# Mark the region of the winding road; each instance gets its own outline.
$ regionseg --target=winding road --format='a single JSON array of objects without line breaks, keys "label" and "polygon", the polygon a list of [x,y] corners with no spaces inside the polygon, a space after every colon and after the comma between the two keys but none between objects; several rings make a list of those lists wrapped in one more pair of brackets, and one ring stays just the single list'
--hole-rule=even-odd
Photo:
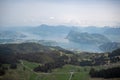
[{"label": "winding road", "polygon": [[75,72],[70,72],[70,76],[68,80],[71,80],[74,73]]}]

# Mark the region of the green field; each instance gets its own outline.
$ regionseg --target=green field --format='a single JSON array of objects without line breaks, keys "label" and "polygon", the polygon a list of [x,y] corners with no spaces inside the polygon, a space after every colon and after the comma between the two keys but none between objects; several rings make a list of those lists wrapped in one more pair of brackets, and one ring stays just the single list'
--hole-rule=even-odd
[{"label": "green field", "polygon": [[24,63],[23,64],[32,69],[33,69],[38,66],[41,65],[41,64],[33,62],[31,62],[24,60],[20,60]]},{"label": "green field", "polygon": [[[42,72],[37,73],[32,70],[33,69],[39,65],[40,65],[40,64],[32,62],[30,62],[22,60],[21,62],[23,63],[19,64],[18,65],[17,69],[8,69],[7,73],[3,76],[0,76],[0,80],[100,80],[98,79],[92,79],[90,78],[88,72],[89,74],[89,69],[90,71],[91,67],[86,67],[88,66],[84,67],[70,65],[66,65],[61,68],[54,69],[52,72],[53,73],[40,73]],[[93,68],[99,69],[103,68],[101,67],[103,66],[98,66]],[[70,72],[73,72],[73,74],[71,78],[72,79],[69,79],[71,75]],[[115,80],[117,80],[116,78]]]},{"label": "green field", "polygon": [[[45,74],[43,73],[36,73],[32,71],[30,72],[32,73],[30,78],[28,79],[33,80],[37,80],[35,79],[40,80],[69,80],[70,74],[71,71],[75,73],[73,75],[71,79],[72,80],[89,80],[89,74],[88,76],[89,68],[87,67],[82,68],[84,67],[82,67],[69,65],[65,65],[64,67],[63,65],[63,68],[54,69],[52,72],[52,73]],[[23,64],[27,66],[32,69],[35,67],[36,67],[40,64],[34,63],[32,63],[27,61],[23,61]],[[28,70],[29,72],[29,69]]]}]

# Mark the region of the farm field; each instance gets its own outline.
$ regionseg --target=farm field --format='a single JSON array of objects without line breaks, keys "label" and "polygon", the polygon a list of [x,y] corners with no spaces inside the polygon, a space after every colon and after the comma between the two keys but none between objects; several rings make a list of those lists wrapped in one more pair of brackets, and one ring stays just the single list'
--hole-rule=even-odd
[{"label": "farm field", "polygon": [[[52,79],[57,80],[89,80],[89,75],[88,75],[90,68],[91,67],[82,67],[70,65],[67,65],[63,66],[63,68],[54,69],[52,72],[53,73],[37,73],[30,70],[34,69],[33,68],[33,64],[34,64],[36,63],[33,63],[27,61],[23,61],[24,66],[25,66],[28,71],[31,71],[31,73],[33,72],[33,74],[31,74],[33,76],[29,78],[31,79],[29,80],[37,80],[35,79],[40,80],[54,80]],[[69,79],[72,71],[73,73],[72,77],[73,78]],[[36,64],[36,68],[38,65]],[[31,63],[31,65],[29,64]],[[35,68],[35,65],[34,66]]]},{"label": "farm field", "polygon": [[[118,79],[110,79],[94,78],[90,78],[89,74],[89,70],[92,68],[88,66],[84,67],[70,65],[66,65],[61,68],[54,69],[51,73],[44,73],[40,72],[38,73],[33,71],[33,69],[39,65],[40,65],[40,64],[32,62],[28,62],[28,61],[23,60],[22,60],[20,65],[20,62],[17,66],[17,69],[8,69],[7,73],[3,76],[0,76],[0,80],[120,80]],[[96,66],[98,67],[93,67],[97,69],[101,69],[104,67],[100,66]],[[7,64],[6,66],[8,66]]]}]

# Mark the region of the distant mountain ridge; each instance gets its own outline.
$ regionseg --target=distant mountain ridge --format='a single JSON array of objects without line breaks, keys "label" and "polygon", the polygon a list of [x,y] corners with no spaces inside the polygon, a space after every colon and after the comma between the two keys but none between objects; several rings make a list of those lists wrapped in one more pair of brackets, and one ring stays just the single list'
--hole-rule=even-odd
[{"label": "distant mountain ridge", "polygon": [[120,28],[107,28],[104,32],[105,34],[109,34],[110,36],[110,34],[115,35],[119,35],[120,33]]},{"label": "distant mountain ridge", "polygon": [[110,42],[110,40],[106,37],[104,35],[95,33],[93,34],[94,33],[91,34],[86,32],[82,33],[80,32],[72,31],[68,34],[67,38],[68,40],[79,43],[92,44],[102,44],[108,42]]},{"label": "distant mountain ridge", "polygon": [[25,35],[20,32],[15,31],[11,31],[7,30],[9,31],[1,31],[0,34],[0,39],[12,39],[25,38],[27,36]]},{"label": "distant mountain ridge", "polygon": [[112,52],[112,51],[117,49],[120,48],[120,43],[116,42],[107,42],[109,43],[105,43],[99,46],[99,48],[103,51],[108,52]]},{"label": "distant mountain ridge", "polygon": [[[62,47],[66,49],[79,50],[84,50],[89,51],[90,47],[91,45],[86,46],[85,43],[87,44],[91,43],[94,44],[98,44],[106,43],[111,41],[112,42],[120,42],[120,28],[118,27],[115,28],[111,27],[101,27],[93,26],[85,27],[71,26],[59,25],[55,26],[43,24],[42,25],[34,27],[29,27],[25,26],[23,27],[1,27],[0,30],[0,44],[13,43],[20,43],[29,41],[32,42],[36,42],[41,43],[47,45],[47,44],[50,45],[56,46],[56,45]],[[93,45],[92,49],[90,51],[100,51],[102,50],[98,49],[99,45],[95,46]],[[84,44],[77,44],[72,42],[77,42],[82,43]],[[40,42],[38,41],[43,40],[45,41]],[[79,36],[78,38],[78,32],[79,34],[80,32]],[[70,33],[73,33],[74,35],[71,34]],[[73,31],[75,32],[70,32]],[[72,36],[71,38],[70,35]],[[69,39],[68,38],[69,35]],[[57,41],[57,45],[56,43]],[[55,41],[55,44],[54,43]]]}]

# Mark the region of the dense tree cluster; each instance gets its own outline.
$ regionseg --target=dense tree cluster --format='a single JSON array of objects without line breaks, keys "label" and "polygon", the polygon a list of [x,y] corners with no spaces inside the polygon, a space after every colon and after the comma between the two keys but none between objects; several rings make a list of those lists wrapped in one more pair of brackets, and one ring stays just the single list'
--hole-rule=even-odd
[{"label": "dense tree cluster", "polygon": [[18,59],[15,54],[1,54],[1,51],[0,53],[0,63],[3,64],[8,64],[15,63],[19,62]]},{"label": "dense tree cluster", "polygon": [[0,70],[0,76],[5,75],[5,70],[1,69]]},{"label": "dense tree cluster", "polygon": [[116,68],[104,69],[98,71],[92,68],[89,73],[89,74],[91,77],[104,78],[120,78],[120,67],[114,67]]},{"label": "dense tree cluster", "polygon": [[0,63],[0,76],[5,75],[6,71],[7,69],[8,71],[8,67],[6,66],[2,66],[4,65]]},{"label": "dense tree cluster", "polygon": [[13,63],[8,66],[6,66],[2,63],[0,63],[0,76],[5,75],[7,70],[12,69],[16,69],[17,68],[17,64],[15,63]]},{"label": "dense tree cluster", "polygon": [[113,63],[120,62],[120,49],[117,49],[115,50],[111,53],[109,55],[111,63]]},{"label": "dense tree cluster", "polygon": [[63,64],[64,65],[66,64],[63,62],[56,62],[52,63],[47,63],[43,65],[40,66],[40,65],[33,70],[36,72],[51,72],[52,70],[53,69],[58,68],[62,68]]},{"label": "dense tree cluster", "polygon": [[109,57],[120,56],[120,48],[113,51],[113,52],[109,54]]},{"label": "dense tree cluster", "polygon": [[92,61],[81,61],[80,64],[80,66],[92,66],[92,64],[93,66]]},{"label": "dense tree cluster", "polygon": [[11,64],[10,65],[10,69],[16,69],[17,68],[17,64],[13,63]]}]

